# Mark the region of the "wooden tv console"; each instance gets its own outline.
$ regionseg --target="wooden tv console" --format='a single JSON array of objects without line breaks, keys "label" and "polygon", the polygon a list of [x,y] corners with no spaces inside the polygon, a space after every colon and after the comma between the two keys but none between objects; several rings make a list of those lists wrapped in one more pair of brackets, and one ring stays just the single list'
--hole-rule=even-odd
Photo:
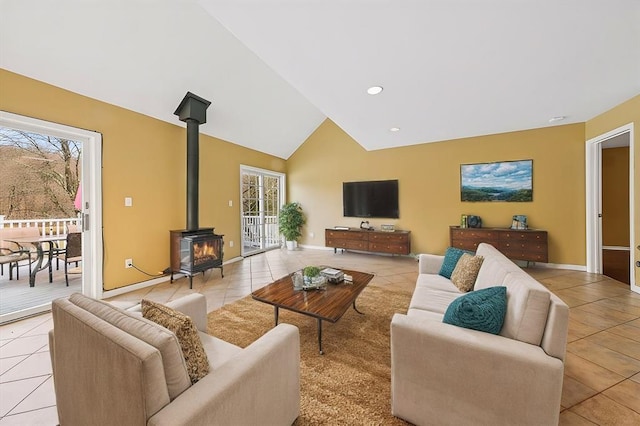
[{"label": "wooden tv console", "polygon": [[351,228],[347,230],[329,228],[325,230],[325,245],[328,247],[333,247],[336,253],[337,249],[348,250],[352,250],[403,255],[408,255],[410,252],[410,231],[396,230],[392,232],[370,230],[366,230],[355,228]]},{"label": "wooden tv console", "polygon": [[478,244],[484,242],[492,245],[510,259],[537,262],[548,262],[548,248],[547,231],[539,230],[517,230],[506,228],[462,228],[458,226],[450,226],[450,246],[473,251],[477,249]]}]

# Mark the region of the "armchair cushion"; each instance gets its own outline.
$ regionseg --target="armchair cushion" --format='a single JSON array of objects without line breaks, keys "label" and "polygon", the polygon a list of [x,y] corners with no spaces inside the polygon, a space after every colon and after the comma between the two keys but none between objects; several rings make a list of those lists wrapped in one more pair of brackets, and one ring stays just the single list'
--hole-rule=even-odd
[{"label": "armchair cushion", "polygon": [[506,294],[506,287],[501,286],[497,287],[492,287],[468,293],[455,299],[449,306],[444,315],[443,322],[449,324],[494,334],[498,334],[502,328],[504,321],[506,310],[507,299]]},{"label": "armchair cushion", "polygon": [[192,384],[206,376],[209,372],[209,362],[197,329],[191,318],[178,311],[164,305],[149,300],[143,299],[141,302],[142,316],[166,328],[175,334],[178,339],[187,366],[187,370]]}]

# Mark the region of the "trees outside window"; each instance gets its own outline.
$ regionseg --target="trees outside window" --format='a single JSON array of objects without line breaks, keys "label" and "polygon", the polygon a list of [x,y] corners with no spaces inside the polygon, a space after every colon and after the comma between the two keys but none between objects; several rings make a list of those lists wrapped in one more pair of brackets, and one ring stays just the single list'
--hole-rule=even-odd
[{"label": "trees outside window", "polygon": [[69,217],[75,217],[78,212],[73,204],[80,182],[80,168],[81,142],[4,127],[0,127],[0,215],[4,215],[6,219],[39,219]]}]

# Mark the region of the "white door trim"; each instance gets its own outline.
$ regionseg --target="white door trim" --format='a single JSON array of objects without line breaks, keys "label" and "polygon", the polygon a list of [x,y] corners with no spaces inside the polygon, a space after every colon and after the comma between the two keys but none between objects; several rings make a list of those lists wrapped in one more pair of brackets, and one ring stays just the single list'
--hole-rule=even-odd
[{"label": "white door trim", "polygon": [[[239,192],[240,190],[239,199],[240,221],[241,237],[240,235],[241,252],[241,256],[245,256],[243,228],[243,204],[243,195],[242,180],[244,173],[256,173],[265,176],[277,177],[279,180],[279,208],[284,204],[286,199],[285,195],[286,185],[286,174],[284,173],[274,171],[241,164],[240,165],[239,179],[240,185]],[[266,250],[264,248],[252,252],[249,254],[254,254]],[[263,198],[261,193],[260,201],[262,204]]]},{"label": "white door trim", "polygon": [[[634,206],[635,202],[634,195],[634,179],[635,175],[634,158],[634,123],[629,123],[586,141],[586,226],[587,272],[596,273],[602,273],[601,246],[602,242],[601,229],[601,221],[598,216],[601,212],[601,143],[607,140],[624,133],[629,133],[629,199],[630,247],[636,247],[635,236]],[[640,294],[640,288],[635,281],[634,259],[632,255],[629,262],[631,290]]]},{"label": "white door trim", "polygon": [[103,255],[102,220],[102,135],[97,132],[81,129],[61,124],[2,111],[0,111],[0,125],[82,142],[82,171],[81,182],[83,190],[83,206],[82,213],[87,220],[83,220],[83,260],[82,291],[85,295],[96,298],[101,298],[103,290]]}]

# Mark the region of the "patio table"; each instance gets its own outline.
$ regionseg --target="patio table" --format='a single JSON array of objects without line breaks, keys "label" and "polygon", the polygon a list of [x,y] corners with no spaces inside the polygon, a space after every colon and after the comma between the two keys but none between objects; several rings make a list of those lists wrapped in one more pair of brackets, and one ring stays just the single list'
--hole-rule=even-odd
[{"label": "patio table", "polygon": [[[58,242],[61,241],[66,240],[67,236],[66,234],[62,234],[44,237],[15,237],[7,240],[22,246],[24,244],[32,244],[36,249],[35,267],[32,268],[29,280],[30,287],[35,287],[35,279],[38,272],[47,268],[49,269],[49,282],[52,283],[52,271],[51,264],[53,252],[52,247],[57,246]],[[47,250],[43,250],[43,244],[47,244]],[[45,260],[45,251],[46,253],[46,263]]]}]

